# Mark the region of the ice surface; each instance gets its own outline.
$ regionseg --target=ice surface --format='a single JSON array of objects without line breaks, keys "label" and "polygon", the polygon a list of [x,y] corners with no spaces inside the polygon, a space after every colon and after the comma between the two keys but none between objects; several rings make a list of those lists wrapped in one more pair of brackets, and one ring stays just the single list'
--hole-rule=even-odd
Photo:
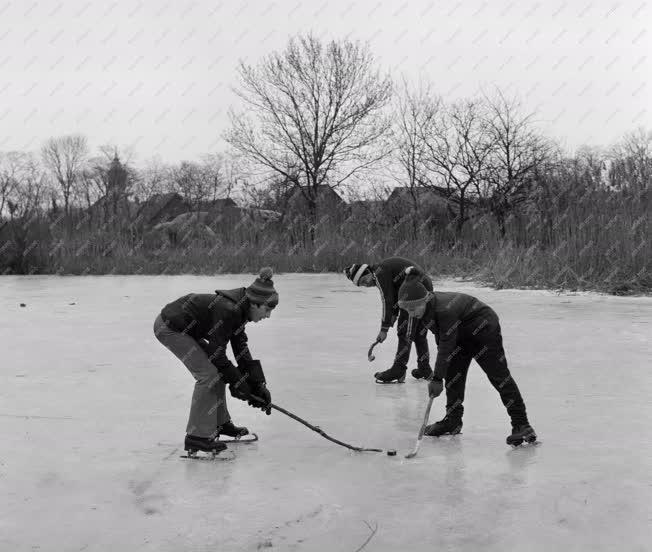
[{"label": "ice surface", "polygon": [[[652,531],[652,446],[651,299],[485,289],[454,282],[438,282],[438,289],[466,291],[491,304],[500,315],[509,363],[542,445],[513,450],[503,443],[510,425],[498,396],[475,363],[469,374],[463,436],[425,439],[415,460],[403,459],[413,447],[427,401],[425,384],[409,378],[404,385],[374,385],[372,372],[388,367],[396,345],[395,333],[375,350],[378,358],[370,365],[365,352],[377,333],[381,307],[376,289],[356,289],[340,275],[277,275],[281,302],[271,319],[248,328],[252,352],[263,362],[274,401],[319,426],[336,438],[358,445],[399,450],[395,457],[374,453],[354,453],[329,442],[279,412],[268,417],[229,397],[233,419],[261,435],[258,444],[232,447],[233,461],[201,462],[180,459],[193,381],[187,370],[152,337],[152,322],[163,304],[189,291],[202,292],[248,284],[253,276],[191,277],[0,277],[2,360],[0,375],[0,417],[2,445],[0,465],[0,551],[225,551],[236,550],[357,551],[377,528],[365,551],[650,550]],[[434,403],[431,421],[442,417],[443,398]]]}]

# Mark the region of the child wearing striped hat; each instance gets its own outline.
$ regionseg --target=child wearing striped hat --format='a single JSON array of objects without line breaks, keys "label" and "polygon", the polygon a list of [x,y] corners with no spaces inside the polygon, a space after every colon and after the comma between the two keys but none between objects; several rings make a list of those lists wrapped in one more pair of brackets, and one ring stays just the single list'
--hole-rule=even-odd
[{"label": "child wearing striped hat", "polygon": [[[244,326],[251,321],[255,323],[270,317],[273,310],[278,304],[279,297],[273,285],[271,268],[262,268],[259,276],[250,286],[229,290],[218,290],[213,294],[188,294],[166,305],[157,317],[154,324],[154,333],[159,341],[183,362],[196,381],[194,389],[184,446],[191,454],[198,450],[215,453],[226,449],[226,445],[218,440],[221,434],[237,438],[249,433],[247,428],[234,426],[226,405],[225,385],[229,384],[231,395],[270,414],[271,395],[268,389],[260,361],[252,359]],[[237,367],[226,357],[226,348],[230,343]]]},{"label": "child wearing striped hat", "polygon": [[471,360],[475,359],[487,376],[491,384],[498,392],[511,420],[512,434],[507,437],[506,442],[511,445],[520,445],[523,441],[534,442],[537,438],[535,431],[529,423],[524,402],[518,387],[508,368],[502,341],[501,329],[498,317],[494,310],[474,297],[463,293],[429,291],[421,282],[422,273],[417,267],[408,267],[404,282],[398,291],[398,304],[410,317],[421,321],[420,327],[415,327],[416,334],[430,331],[434,333],[438,348],[433,377],[429,383],[429,395],[434,398],[443,392],[445,382],[447,402],[445,418],[427,427],[424,435],[436,436],[460,433],[462,426],[463,407],[466,379]]},{"label": "child wearing striped hat", "polygon": [[[354,264],[346,268],[344,272],[349,280],[357,286],[378,288],[382,299],[382,316],[380,330],[376,339],[379,343],[385,341],[388,331],[398,319],[397,333],[398,339],[398,346],[394,361],[390,368],[382,372],[377,372],[374,376],[377,383],[386,383],[403,382],[405,378],[412,342],[407,336],[409,319],[407,313],[397,306],[398,291],[405,278],[405,269],[410,266],[416,266],[414,262],[401,257],[389,257],[376,264]],[[417,352],[417,369],[412,370],[412,374],[416,379],[427,378],[432,374],[429,363],[429,353],[426,335],[417,334],[414,341]],[[422,271],[421,280],[426,289],[433,291],[432,283],[429,277]]]}]

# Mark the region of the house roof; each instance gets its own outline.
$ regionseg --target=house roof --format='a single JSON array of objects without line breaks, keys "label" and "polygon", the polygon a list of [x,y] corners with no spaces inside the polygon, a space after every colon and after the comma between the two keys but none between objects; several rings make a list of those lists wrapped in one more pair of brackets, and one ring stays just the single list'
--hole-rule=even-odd
[{"label": "house roof", "polygon": [[206,201],[201,201],[201,207],[209,210],[214,209],[221,209],[227,207],[237,207],[237,204],[232,198],[228,197],[226,198],[219,198],[214,200]]},{"label": "house roof", "polygon": [[392,191],[387,199],[388,201],[391,199],[396,199],[411,198],[413,194],[418,197],[434,195],[438,195],[435,190],[429,187],[395,187]]},{"label": "house roof", "polygon": [[[344,203],[343,198],[331,187],[327,185],[323,184],[316,187],[316,195],[319,196],[325,194],[327,194],[337,201],[339,203]],[[300,186],[296,185],[289,190],[288,191],[286,197],[287,200],[291,200],[306,199],[302,192],[302,188],[308,188],[305,186]]]},{"label": "house roof", "polygon": [[162,213],[173,204],[181,202],[185,204],[185,201],[181,195],[175,192],[168,192],[170,193],[155,194],[146,200],[140,203],[137,216],[140,219],[146,224]]},{"label": "house roof", "polygon": [[[125,197],[120,197],[117,203],[121,208],[127,207],[130,215],[131,216],[135,215],[138,212],[139,208],[138,204],[129,199]],[[109,207],[112,206],[111,201],[107,196],[102,196],[96,201],[92,204],[88,210],[92,213],[101,212],[107,205],[109,202]]]},{"label": "house roof", "polygon": [[400,187],[393,190],[385,203],[387,209],[392,210],[403,210],[410,207],[413,201],[413,194],[415,194],[418,208],[421,209],[433,210],[444,212],[448,207],[448,202],[445,196],[430,188],[420,187],[415,187],[411,189],[408,187]]}]

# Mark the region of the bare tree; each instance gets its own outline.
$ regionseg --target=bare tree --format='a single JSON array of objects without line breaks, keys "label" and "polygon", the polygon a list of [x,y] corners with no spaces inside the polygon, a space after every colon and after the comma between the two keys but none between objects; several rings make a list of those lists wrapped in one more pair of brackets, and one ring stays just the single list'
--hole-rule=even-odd
[{"label": "bare tree", "polygon": [[509,99],[498,89],[492,98],[485,94],[486,114],[486,129],[491,149],[483,179],[475,183],[478,196],[486,201],[489,209],[497,222],[502,236],[506,234],[506,218],[515,210],[518,205],[526,201],[534,181],[534,177],[537,170],[550,155],[551,146],[534,127],[533,114],[523,114],[520,102],[515,99]]},{"label": "bare tree", "polygon": [[36,213],[41,211],[44,206],[47,190],[47,179],[42,168],[34,155],[30,154],[20,154],[20,158],[14,174],[15,180],[15,185],[7,201],[11,204],[12,218],[24,218],[33,216]]},{"label": "bare tree", "polygon": [[412,91],[404,80],[400,96],[397,100],[397,113],[393,136],[394,148],[393,152],[395,158],[402,170],[401,175],[397,180],[403,185],[406,181],[411,201],[412,215],[412,231],[413,239],[417,239],[418,227],[418,215],[420,207],[420,193],[426,185],[431,183],[428,177],[428,146],[425,138],[430,135],[442,106],[442,102],[440,98],[434,95],[429,85],[420,84],[418,89]]},{"label": "bare tree", "polygon": [[[468,218],[469,197],[475,194],[475,187],[486,178],[495,139],[487,123],[485,106],[477,100],[465,100],[456,103],[441,111],[428,127],[423,127],[423,136],[427,149],[427,166],[447,191],[448,201],[457,205],[457,212],[452,213],[455,217],[456,233],[461,233],[464,224]],[[437,185],[435,189],[439,191],[441,186]]]},{"label": "bare tree", "polygon": [[373,68],[374,59],[367,48],[347,40],[323,44],[313,35],[291,39],[285,51],[272,53],[255,67],[241,62],[239,66],[240,88],[236,92],[246,105],[246,112],[230,112],[231,128],[226,135],[227,141],[240,153],[252,161],[290,181],[295,179],[306,199],[313,224],[316,220],[316,209],[319,186],[325,184],[335,187],[353,176],[367,169],[388,153],[390,144],[384,142],[390,125],[382,112],[391,97],[391,81]]},{"label": "bare tree", "polygon": [[79,200],[83,202],[89,210],[98,199],[107,195],[108,187],[108,164],[103,157],[99,156],[87,159],[79,178],[75,187],[75,192]]},{"label": "bare tree", "polygon": [[195,212],[199,212],[204,201],[210,197],[212,182],[212,178],[206,178],[206,172],[201,164],[195,162],[183,161],[178,165],[171,168],[171,172],[172,180],[176,189],[190,204]]},{"label": "bare tree", "polygon": [[606,155],[602,148],[587,145],[579,147],[574,158],[577,165],[578,177],[582,179],[587,185],[594,189],[598,187],[602,184],[602,178],[603,168],[605,167]]},{"label": "bare tree", "polygon": [[534,179],[536,183],[530,195],[530,200],[536,214],[540,228],[539,243],[543,249],[553,246],[556,241],[555,225],[559,222],[560,215],[567,206],[567,191],[574,185],[569,180],[569,162],[563,156],[561,147],[557,144],[551,143],[549,154],[545,160],[534,168]]},{"label": "bare tree", "polygon": [[628,134],[613,148],[611,168],[609,172],[610,183],[614,189],[628,189],[643,190],[648,189],[652,183],[652,131],[641,127]]},{"label": "bare tree", "polygon": [[207,199],[211,201],[221,198],[226,198],[230,197],[237,183],[238,175],[236,164],[233,159],[228,157],[224,153],[204,154],[201,159],[201,168],[203,173],[203,177],[206,182],[208,194]]},{"label": "bare tree", "polygon": [[147,160],[142,168],[139,172],[138,178],[135,179],[132,187],[132,191],[136,199],[136,202],[144,201],[156,194],[172,191],[174,188],[172,177],[172,168],[164,163],[157,157]]},{"label": "bare tree", "polygon": [[25,155],[20,152],[9,152],[5,153],[0,153],[0,218],[5,213],[8,203],[14,196],[14,192],[19,183],[21,169],[25,161]]},{"label": "bare tree", "polygon": [[40,246],[44,236],[39,233],[39,220],[44,206],[47,189],[47,180],[43,171],[36,158],[32,154],[18,153],[11,156],[11,177],[12,183],[5,198],[7,212],[10,219],[0,227],[6,227],[9,240],[5,243],[4,254],[0,254],[0,262],[12,271],[18,273],[25,273],[37,264],[35,250]]},{"label": "bare tree", "polygon": [[50,171],[60,187],[64,202],[64,211],[66,215],[70,215],[70,201],[75,184],[80,177],[88,152],[87,141],[85,137],[80,135],[70,135],[49,139],[42,148],[42,157],[44,164]]}]

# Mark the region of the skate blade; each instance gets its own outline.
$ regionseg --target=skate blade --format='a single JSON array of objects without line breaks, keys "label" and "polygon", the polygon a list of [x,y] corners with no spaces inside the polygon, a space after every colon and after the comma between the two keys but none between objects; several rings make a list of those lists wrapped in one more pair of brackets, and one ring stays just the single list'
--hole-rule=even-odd
[{"label": "skate blade", "polygon": [[513,443],[507,443],[515,449],[521,447],[525,448],[542,444],[542,442],[538,440],[530,441],[524,440],[519,441],[521,442]]},{"label": "skate blade", "polygon": [[180,458],[204,461],[230,461],[235,459],[233,452],[231,456],[219,456],[222,451],[214,453],[208,453],[204,455],[198,455],[196,450],[195,452],[188,451],[187,455],[181,455]]},{"label": "skate blade", "polygon": [[244,444],[251,443],[258,441],[259,439],[256,433],[250,433],[252,434],[243,435],[242,437],[238,437],[230,439],[218,439],[218,442],[225,443],[229,443],[233,444],[238,443]]},{"label": "skate blade", "polygon": [[405,377],[403,377],[395,380],[389,381],[385,381],[377,379],[374,381],[378,384],[393,384],[404,383],[405,381]]}]

